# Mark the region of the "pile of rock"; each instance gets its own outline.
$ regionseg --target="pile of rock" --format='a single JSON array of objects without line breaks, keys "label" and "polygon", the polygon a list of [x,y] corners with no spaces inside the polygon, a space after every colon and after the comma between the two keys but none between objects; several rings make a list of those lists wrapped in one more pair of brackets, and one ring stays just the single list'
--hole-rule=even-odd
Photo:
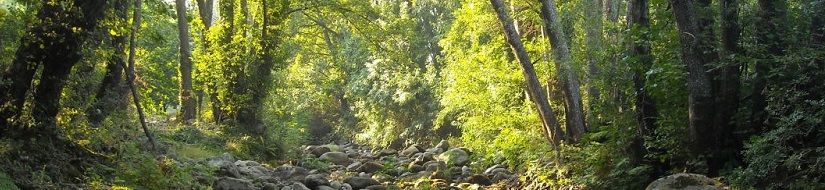
[{"label": "pile of rock", "polygon": [[[215,168],[217,177],[195,174],[196,179],[204,183],[211,183],[215,190],[248,190],[341,190],[364,189],[374,190],[391,189],[419,189],[428,187],[441,188],[478,189],[498,183],[515,181],[518,176],[499,164],[489,168],[482,172],[476,172],[470,165],[470,151],[462,147],[451,148],[447,141],[441,141],[437,146],[425,149],[418,145],[412,145],[400,151],[392,149],[371,150],[369,147],[350,144],[340,145],[307,146],[303,148],[303,159],[298,162],[271,168],[253,161],[236,160],[227,153],[204,160],[205,164]],[[310,170],[303,167],[309,160],[318,160],[328,164],[328,168]]]}]

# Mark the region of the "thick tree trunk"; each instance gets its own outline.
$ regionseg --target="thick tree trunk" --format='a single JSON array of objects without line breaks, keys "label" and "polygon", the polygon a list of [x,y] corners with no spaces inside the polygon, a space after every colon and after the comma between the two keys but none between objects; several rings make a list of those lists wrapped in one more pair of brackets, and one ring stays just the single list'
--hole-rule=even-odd
[{"label": "thick tree trunk", "polygon": [[[122,65],[126,65],[124,58],[126,55],[125,49],[126,43],[126,35],[122,33],[120,34],[111,36],[112,40],[113,53],[108,61],[106,68],[106,72],[102,81],[96,93],[92,107],[86,110],[88,122],[94,126],[98,125],[103,121],[115,110],[120,110],[126,107],[128,103],[128,89],[126,88]],[[126,0],[116,0],[114,4],[115,12],[120,22],[125,23],[128,18],[128,4]]]},{"label": "thick tree trunk", "polygon": [[511,18],[504,4],[499,0],[490,0],[497,16],[503,27],[506,39],[517,59],[522,69],[527,85],[527,90],[530,97],[536,104],[548,140],[556,149],[559,145],[559,141],[566,138],[564,133],[560,127],[558,121],[549,105],[548,100],[535,72],[531,61],[522,43]]},{"label": "thick tree trunk", "polygon": [[[710,71],[714,77],[713,82],[713,87],[716,99],[715,103],[717,114],[715,114],[714,123],[718,130],[721,148],[716,149],[723,155],[732,155],[726,158],[734,158],[738,160],[742,158],[737,151],[741,150],[743,145],[741,142],[747,137],[743,137],[735,138],[734,133],[736,126],[734,119],[738,111],[740,99],[741,73],[743,65],[735,58],[742,54],[742,49],[739,45],[741,32],[738,15],[738,4],[736,0],[721,0],[718,2],[721,15],[721,39],[723,48],[721,52],[722,64],[720,68]],[[728,161],[721,158],[717,162]]]},{"label": "thick tree trunk", "polygon": [[[199,14],[201,19],[204,24],[206,30],[208,30],[208,28],[212,26],[213,19],[212,21],[214,5],[214,0],[196,0],[198,6]],[[204,31],[204,35],[205,37],[205,33]]]},{"label": "thick tree trunk", "polygon": [[541,4],[541,15],[546,26],[545,28],[546,32],[549,36],[550,43],[552,47],[555,60],[558,67],[560,80],[564,84],[565,100],[567,106],[566,113],[566,117],[567,129],[572,141],[578,142],[586,132],[587,130],[584,120],[584,115],[579,80],[573,68],[573,60],[569,50],[568,41],[562,29],[561,21],[556,8],[556,4],[554,0],[540,0]]},{"label": "thick tree trunk", "polygon": [[188,22],[186,18],[186,0],[176,0],[176,5],[180,46],[180,64],[179,68],[180,76],[180,100],[181,106],[179,119],[183,123],[191,123],[191,121],[195,119],[196,110],[196,100],[192,92],[192,74],[191,49],[189,43],[189,31]]},{"label": "thick tree trunk", "polygon": [[[653,62],[651,55],[649,35],[644,32],[632,32],[639,35],[631,36],[628,43],[629,47],[629,56],[634,57],[637,61],[634,67],[633,78],[635,96],[636,116],[636,121],[638,125],[636,132],[636,136],[632,144],[634,148],[633,156],[635,163],[640,163],[644,160],[644,156],[648,151],[644,145],[644,137],[650,135],[656,128],[658,113],[655,100],[650,97],[646,87],[646,77],[645,73],[651,69]],[[628,29],[632,31],[635,30],[646,31],[650,28],[649,7],[649,2],[646,0],[631,0],[628,6]]]},{"label": "thick tree trunk", "polygon": [[[91,1],[71,1],[52,3],[44,3],[38,15],[41,22],[36,25],[29,26],[29,35],[24,38],[13,62],[12,68],[4,73],[3,79],[11,82],[0,85],[0,92],[7,94],[0,99],[0,105],[3,105],[0,115],[4,118],[0,122],[5,130],[9,130],[10,125],[21,126],[16,121],[23,113],[23,105],[27,93],[30,89],[37,67],[43,65],[40,81],[34,95],[32,117],[36,123],[34,127],[26,128],[18,128],[19,134],[27,136],[39,135],[54,138],[59,134],[55,126],[56,122],[55,118],[58,112],[60,95],[65,83],[65,80],[72,68],[81,58],[79,51],[86,37],[93,32],[98,21],[104,16],[106,1]],[[63,6],[75,6],[74,8]]]}]

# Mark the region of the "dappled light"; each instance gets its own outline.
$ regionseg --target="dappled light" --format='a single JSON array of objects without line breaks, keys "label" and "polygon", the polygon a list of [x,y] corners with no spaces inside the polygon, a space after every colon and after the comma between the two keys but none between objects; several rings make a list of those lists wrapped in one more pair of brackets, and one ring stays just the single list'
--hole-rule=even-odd
[{"label": "dappled light", "polygon": [[795,1],[767,0],[373,0],[0,0],[0,189],[198,189],[231,190],[540,189],[825,189],[825,41],[825,0]]}]

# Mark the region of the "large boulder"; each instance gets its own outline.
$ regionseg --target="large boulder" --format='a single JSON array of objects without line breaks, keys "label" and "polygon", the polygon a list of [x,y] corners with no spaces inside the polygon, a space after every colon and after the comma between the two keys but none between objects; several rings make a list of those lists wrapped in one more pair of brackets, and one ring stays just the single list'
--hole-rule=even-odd
[{"label": "large boulder", "polygon": [[271,177],[272,175],[271,171],[268,169],[262,166],[258,165],[253,165],[255,166],[238,166],[238,169],[241,175],[246,176],[246,178],[257,180],[264,180]]},{"label": "large boulder", "polygon": [[222,177],[220,178],[214,182],[212,188],[215,190],[257,190],[258,188],[253,185],[251,181],[248,181],[240,179],[228,177]]},{"label": "large boulder", "polygon": [[344,183],[348,184],[354,189],[363,189],[369,186],[374,185],[379,185],[380,183],[376,180],[371,178],[363,177],[351,177],[344,180]]},{"label": "large boulder", "polygon": [[397,154],[397,150],[390,148],[386,148],[388,149],[384,149],[379,152],[379,156],[388,156]]},{"label": "large boulder", "polygon": [[316,157],[320,157],[323,154],[331,151],[331,149],[327,146],[311,146],[307,149],[309,149],[310,153],[316,156]]},{"label": "large boulder", "polygon": [[422,166],[426,169],[424,170],[430,172],[441,171],[447,169],[447,165],[443,162],[439,161],[431,161],[426,163]]},{"label": "large boulder", "polygon": [[319,158],[320,160],[332,163],[339,165],[348,165],[352,162],[347,154],[342,152],[329,152],[322,154]]},{"label": "large boulder", "polygon": [[443,161],[448,164],[454,165],[455,166],[464,166],[469,160],[469,154],[463,149],[459,148],[455,148],[447,151],[443,153],[438,156],[438,160]]},{"label": "large boulder", "polygon": [[285,165],[284,166],[280,166],[276,168],[272,172],[275,176],[282,180],[293,181],[297,181],[304,180],[307,175],[308,175],[308,171],[305,169],[301,167]]},{"label": "large boulder", "polygon": [[700,174],[684,173],[678,173],[658,179],[653,182],[647,186],[646,190],[721,190],[725,189],[723,185],[719,182],[706,176]]}]

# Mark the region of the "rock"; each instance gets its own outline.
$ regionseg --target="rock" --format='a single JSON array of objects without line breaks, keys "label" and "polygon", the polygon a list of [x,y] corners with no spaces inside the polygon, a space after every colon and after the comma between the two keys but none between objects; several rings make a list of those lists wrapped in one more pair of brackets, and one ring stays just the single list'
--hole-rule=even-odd
[{"label": "rock", "polygon": [[443,152],[445,150],[438,148],[429,148],[431,149],[428,149],[425,151],[433,154],[439,154]]},{"label": "rock", "polygon": [[319,186],[326,186],[330,185],[329,180],[322,174],[313,174],[311,175],[307,175],[303,181],[305,185],[311,189],[315,189]]},{"label": "rock", "polygon": [[261,190],[279,190],[279,188],[273,183],[265,182],[264,181],[263,186]]},{"label": "rock", "polygon": [[343,190],[353,190],[353,188],[350,184],[346,183],[344,183],[340,189]]},{"label": "rock", "polygon": [[360,153],[356,152],[348,152],[347,155],[349,158],[360,158],[363,156]]},{"label": "rock", "polygon": [[191,174],[194,179],[203,184],[211,184],[218,179],[217,177],[205,174],[198,172],[192,172]]},{"label": "rock", "polygon": [[222,177],[220,178],[214,182],[212,188],[215,190],[256,190],[259,188],[257,188],[253,185],[251,181],[248,181],[235,178],[227,177]]},{"label": "rock", "polygon": [[497,164],[495,165],[494,165],[485,170],[484,174],[491,175],[495,174],[493,172],[493,171],[500,168],[505,170],[505,171],[509,172],[509,170],[505,169],[507,168],[501,165]]},{"label": "rock", "polygon": [[294,182],[291,186],[293,190],[312,190],[306,186],[302,183],[298,182]]},{"label": "rock", "polygon": [[397,154],[397,150],[389,148],[388,149],[384,149],[379,152],[379,156],[388,156]]},{"label": "rock", "polygon": [[322,154],[319,158],[320,160],[330,162],[339,165],[347,165],[353,162],[349,159],[348,155],[342,152],[329,152]]},{"label": "rock", "polygon": [[308,173],[309,172],[305,169],[300,167],[284,165],[285,166],[280,166],[276,168],[275,168],[273,172],[275,176],[283,180],[292,181],[297,181],[304,180]]},{"label": "rock", "polygon": [[484,175],[481,175],[477,174],[469,177],[466,181],[468,183],[477,184],[481,185],[486,186],[492,185],[493,183],[491,179]]},{"label": "rock", "polygon": [[441,179],[445,180],[450,179],[445,171],[435,171],[437,172],[433,172],[429,177],[429,179]]},{"label": "rock", "polygon": [[385,190],[387,189],[386,186],[382,185],[370,185],[372,186],[368,186],[365,188],[363,189],[374,190]]},{"label": "rock", "polygon": [[239,168],[233,164],[225,164],[227,165],[220,166],[219,170],[216,172],[217,176],[222,176],[236,178],[240,178],[242,177],[240,173]]},{"label": "rock", "polygon": [[443,161],[448,164],[456,166],[464,166],[469,160],[469,154],[464,150],[460,148],[454,148],[441,154],[438,156],[438,160]]},{"label": "rock", "polygon": [[376,185],[380,184],[379,182],[371,178],[359,177],[351,177],[344,180],[344,183],[348,184],[354,189],[362,189],[372,185]]},{"label": "rock", "polygon": [[239,160],[234,163],[237,166],[241,167],[250,166],[248,167],[255,166],[259,166],[261,165],[257,162],[253,161],[247,161]]},{"label": "rock", "polygon": [[270,170],[262,166],[258,165],[254,166],[239,166],[238,168],[239,172],[241,175],[254,180],[260,179],[264,179],[268,178],[272,175]]},{"label": "rock", "polygon": [[428,162],[423,165],[425,169],[425,171],[433,172],[441,170],[445,170],[447,167],[447,166],[444,162],[438,161],[432,161]]},{"label": "rock", "polygon": [[443,150],[447,150],[451,147],[450,146],[447,140],[442,140],[434,147],[439,148]]},{"label": "rock", "polygon": [[329,186],[319,186],[315,189],[318,190],[335,190],[337,189]]},{"label": "rock", "polygon": [[354,162],[346,167],[346,170],[352,172],[358,172],[359,167],[362,165],[363,165],[363,163],[359,161],[355,161],[357,162]]},{"label": "rock", "polygon": [[330,187],[334,188],[333,189],[339,190],[343,187],[342,186],[341,182],[337,181],[334,181],[330,182]]},{"label": "rock", "polygon": [[206,160],[208,165],[212,167],[218,168],[225,165],[229,165],[233,163],[235,163],[235,159],[232,155],[227,152],[225,152],[219,156],[207,158]]},{"label": "rock", "polygon": [[310,146],[309,150],[311,154],[316,155],[314,156],[319,157],[323,154],[331,151],[331,149],[329,147],[325,146]]},{"label": "rock", "polygon": [[373,173],[374,173],[382,169],[383,169],[384,166],[383,165],[376,162],[367,162],[358,167],[356,171],[360,172]]},{"label": "rock", "polygon": [[494,176],[500,173],[501,173],[509,175],[514,174],[506,168],[495,168],[491,170],[488,171],[490,172],[485,172],[485,174],[490,176]]},{"label": "rock", "polygon": [[412,162],[408,168],[409,170],[413,172],[417,172],[424,171],[425,169],[425,167],[420,165],[417,165],[413,163]]},{"label": "rock", "polygon": [[496,182],[500,182],[500,181],[509,179],[513,177],[513,175],[512,174],[508,174],[503,172],[499,172],[494,174],[492,180]]},{"label": "rock", "polygon": [[423,152],[423,149],[418,145],[413,145],[403,150],[401,153],[402,156],[406,156],[409,157],[417,153]]},{"label": "rock", "polygon": [[431,173],[427,172],[420,172],[416,173],[406,173],[401,175],[398,179],[398,181],[403,182],[413,182],[418,180],[419,179],[428,177]]},{"label": "rock", "polygon": [[378,174],[373,175],[373,177],[371,177],[380,183],[389,182],[393,180],[394,179],[390,176],[386,174],[380,173],[376,173]]},{"label": "rock", "polygon": [[706,176],[700,174],[684,173],[678,173],[658,179],[654,181],[647,186],[646,190],[721,190],[725,189],[721,183],[717,181]]},{"label": "rock", "polygon": [[290,186],[285,186],[280,189],[281,190],[292,190],[294,189]]},{"label": "rock", "polygon": [[471,169],[473,168],[467,166],[463,166],[461,169],[461,175],[464,176],[468,176],[474,173],[475,173],[474,169]]}]

